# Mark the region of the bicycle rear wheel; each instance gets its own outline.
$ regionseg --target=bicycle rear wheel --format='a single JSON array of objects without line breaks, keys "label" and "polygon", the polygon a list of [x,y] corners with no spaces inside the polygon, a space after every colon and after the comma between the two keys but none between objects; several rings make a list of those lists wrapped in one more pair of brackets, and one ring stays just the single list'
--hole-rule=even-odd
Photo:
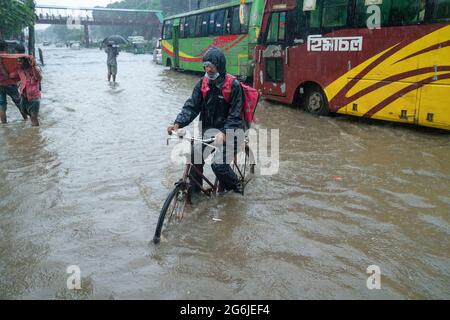
[{"label": "bicycle rear wheel", "polygon": [[253,154],[251,150],[248,145],[244,145],[246,146],[236,154],[232,166],[233,170],[237,176],[242,186],[242,193],[244,193],[245,187],[248,183],[253,177],[255,172],[255,163]]},{"label": "bicycle rear wheel", "polygon": [[166,228],[169,224],[175,220],[180,220],[184,217],[184,212],[188,199],[186,188],[183,188],[182,185],[177,185],[171,192],[168,196],[161,210],[157,225],[153,239],[154,244],[158,244],[160,241],[162,232],[166,230]]}]

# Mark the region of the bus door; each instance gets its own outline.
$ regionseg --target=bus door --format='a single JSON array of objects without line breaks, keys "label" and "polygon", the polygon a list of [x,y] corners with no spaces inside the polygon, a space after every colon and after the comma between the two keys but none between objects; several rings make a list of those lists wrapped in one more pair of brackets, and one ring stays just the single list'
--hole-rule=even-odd
[{"label": "bus door", "polygon": [[179,46],[180,26],[180,19],[176,19],[174,20],[173,29],[173,45],[174,59],[173,66],[175,69],[179,68],[180,64],[179,63]]},{"label": "bus door", "polygon": [[[419,125],[448,129],[450,129],[450,114],[449,110],[450,94],[450,80],[445,66],[448,64],[450,51],[449,47],[442,46],[435,50],[432,50],[419,56],[419,68],[431,71],[422,78],[428,78],[420,89],[419,99],[418,122]],[[450,33],[450,24],[428,36],[431,44],[439,45],[447,41]]]},{"label": "bus door", "polygon": [[281,12],[272,12],[269,18],[264,49],[259,52],[259,59],[261,66],[261,71],[259,76],[262,83],[262,91],[263,95],[286,96],[286,82],[287,56],[285,44],[286,30],[286,11]]}]

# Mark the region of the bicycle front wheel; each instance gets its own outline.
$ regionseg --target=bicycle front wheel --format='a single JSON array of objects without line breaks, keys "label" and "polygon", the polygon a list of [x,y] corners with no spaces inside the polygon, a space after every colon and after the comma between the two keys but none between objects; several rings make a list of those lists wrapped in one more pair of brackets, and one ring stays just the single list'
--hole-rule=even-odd
[{"label": "bicycle front wheel", "polygon": [[163,232],[165,233],[168,225],[175,220],[180,220],[183,218],[186,205],[188,199],[186,190],[181,185],[177,185],[171,192],[168,196],[161,210],[153,240],[155,244],[159,243]]}]

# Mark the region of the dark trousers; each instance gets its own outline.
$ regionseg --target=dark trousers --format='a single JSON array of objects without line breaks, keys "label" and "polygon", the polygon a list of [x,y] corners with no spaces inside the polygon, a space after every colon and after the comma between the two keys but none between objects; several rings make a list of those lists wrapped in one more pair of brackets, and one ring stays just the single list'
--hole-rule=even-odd
[{"label": "dark trousers", "polygon": [[[227,148],[224,143],[214,154],[211,166],[214,173],[225,190],[233,190],[237,187],[239,180],[237,176],[232,169],[230,165],[231,161],[234,159],[234,155],[237,149],[236,143],[234,146],[234,152],[227,152]],[[194,158],[193,165],[203,174],[204,160],[214,149],[203,144],[194,146]],[[191,170],[190,177],[198,182],[202,185],[203,180],[200,174],[195,171],[197,170]],[[199,187],[193,182],[194,191],[200,191]]]},{"label": "dark trousers", "polygon": [[0,111],[6,112],[7,100],[7,95],[9,95],[13,101],[16,106],[20,109],[20,99],[18,90],[16,85],[10,85],[6,86],[0,86]]}]

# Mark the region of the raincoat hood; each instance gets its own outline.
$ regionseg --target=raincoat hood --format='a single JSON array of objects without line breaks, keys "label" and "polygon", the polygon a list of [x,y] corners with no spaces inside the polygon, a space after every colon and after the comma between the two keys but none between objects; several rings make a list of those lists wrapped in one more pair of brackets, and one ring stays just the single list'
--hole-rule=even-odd
[{"label": "raincoat hood", "polygon": [[210,47],[204,55],[203,58],[203,62],[209,61],[210,62],[216,66],[218,72],[221,76],[225,76],[226,74],[226,59],[221,49],[220,49],[216,47]]}]

